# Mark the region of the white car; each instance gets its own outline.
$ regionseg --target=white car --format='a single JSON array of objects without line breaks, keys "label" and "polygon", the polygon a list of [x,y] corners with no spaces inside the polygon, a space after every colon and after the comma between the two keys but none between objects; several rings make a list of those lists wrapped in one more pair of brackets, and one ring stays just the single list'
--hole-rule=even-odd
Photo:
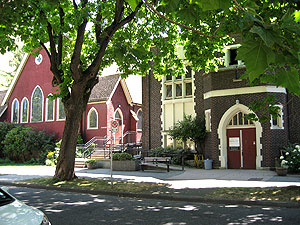
[{"label": "white car", "polygon": [[5,187],[1,187],[0,190],[0,224],[3,225],[51,225],[51,223],[43,212],[33,207],[29,206],[28,206],[15,198],[6,191],[9,190]]}]

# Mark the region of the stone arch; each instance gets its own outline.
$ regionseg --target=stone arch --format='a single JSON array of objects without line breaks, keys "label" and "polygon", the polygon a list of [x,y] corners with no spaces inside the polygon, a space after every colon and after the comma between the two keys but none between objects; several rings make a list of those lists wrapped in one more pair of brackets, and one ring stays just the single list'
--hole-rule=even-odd
[{"label": "stone arch", "polygon": [[[221,163],[221,168],[227,168],[227,133],[226,135],[227,126],[231,118],[239,111],[246,113],[254,113],[246,106],[239,103],[229,108],[223,115],[219,123],[218,130],[217,129],[218,136],[220,143],[219,148],[220,152],[219,159]],[[261,151],[262,147],[261,140],[260,140],[262,136],[262,127],[259,121],[254,121],[254,123],[256,130],[256,169],[260,169],[261,167],[262,158]]]}]

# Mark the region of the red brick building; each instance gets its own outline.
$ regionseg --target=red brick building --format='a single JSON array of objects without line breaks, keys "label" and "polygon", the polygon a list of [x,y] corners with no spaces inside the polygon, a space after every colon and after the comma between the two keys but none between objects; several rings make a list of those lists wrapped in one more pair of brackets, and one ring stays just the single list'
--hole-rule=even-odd
[{"label": "red brick building", "polygon": [[[23,59],[15,77],[7,91],[0,91],[0,121],[6,121],[32,127],[38,130],[45,130],[46,132],[55,134],[57,138],[61,138],[63,131],[65,120],[65,116],[62,103],[60,99],[56,99],[52,101],[47,97],[52,93],[56,92],[57,88],[52,86],[52,74],[50,70],[50,61],[45,51],[42,51],[38,57],[28,54]],[[99,77],[99,82],[94,88],[91,94],[86,110],[83,115],[80,132],[86,142],[96,136],[103,138],[109,137],[110,131],[110,125],[112,120],[118,120],[120,128],[116,136],[117,143],[136,142],[140,142],[142,133],[141,120],[142,116],[141,103],[134,102],[132,98],[125,79],[121,79],[120,74],[115,74]]]}]

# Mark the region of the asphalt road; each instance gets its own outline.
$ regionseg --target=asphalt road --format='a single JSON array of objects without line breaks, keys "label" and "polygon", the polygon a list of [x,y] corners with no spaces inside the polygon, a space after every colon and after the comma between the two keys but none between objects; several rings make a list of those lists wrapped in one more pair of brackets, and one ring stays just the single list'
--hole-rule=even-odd
[{"label": "asphalt road", "polygon": [[104,196],[51,191],[35,189],[11,187],[10,193],[27,204],[35,207],[46,213],[53,225],[81,225],[116,224],[121,225],[125,224],[146,225],[155,225],[164,224],[169,225],[182,224],[206,224],[210,225],[225,224],[300,224],[300,209],[290,208],[248,206],[226,205],[181,202],[152,200],[147,199],[121,198],[109,196]]}]

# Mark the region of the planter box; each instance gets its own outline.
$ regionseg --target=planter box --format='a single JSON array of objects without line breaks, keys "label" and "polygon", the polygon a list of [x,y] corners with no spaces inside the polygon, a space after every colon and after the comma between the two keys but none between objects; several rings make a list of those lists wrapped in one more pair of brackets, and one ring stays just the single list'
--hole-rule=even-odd
[{"label": "planter box", "polygon": [[276,172],[278,176],[286,176],[287,174],[288,169],[287,168],[277,167],[276,168]]},{"label": "planter box", "polygon": [[135,171],[140,169],[140,164],[139,160],[123,161],[118,161],[114,160],[112,164],[113,171]]}]

